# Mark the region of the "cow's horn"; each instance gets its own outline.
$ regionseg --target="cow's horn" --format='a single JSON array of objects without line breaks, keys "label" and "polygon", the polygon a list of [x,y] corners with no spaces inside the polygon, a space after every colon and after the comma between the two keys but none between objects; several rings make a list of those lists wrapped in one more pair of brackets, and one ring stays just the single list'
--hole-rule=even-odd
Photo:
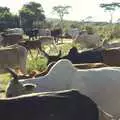
[{"label": "cow's horn", "polygon": [[18,78],[18,76],[16,72],[11,68],[7,67],[8,68],[5,68],[12,76],[14,79],[15,80],[19,79]]},{"label": "cow's horn", "polygon": [[44,54],[45,57],[49,59],[49,55],[43,50],[40,51]]}]

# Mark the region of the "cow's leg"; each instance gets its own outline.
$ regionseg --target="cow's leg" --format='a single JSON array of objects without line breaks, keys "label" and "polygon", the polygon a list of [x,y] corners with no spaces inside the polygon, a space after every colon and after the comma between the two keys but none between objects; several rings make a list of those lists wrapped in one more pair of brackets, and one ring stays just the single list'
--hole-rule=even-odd
[{"label": "cow's leg", "polygon": [[38,49],[38,54],[42,55],[41,54],[41,50],[43,49],[39,48]]},{"label": "cow's leg", "polygon": [[40,53],[39,47],[37,50],[37,54],[36,56],[38,59],[38,56]]},{"label": "cow's leg", "polygon": [[61,36],[61,42],[63,45],[63,38]]},{"label": "cow's leg", "polygon": [[58,41],[57,43],[57,37],[54,37],[54,40],[57,45]]},{"label": "cow's leg", "polygon": [[57,37],[56,39],[57,45],[59,41],[59,37]]},{"label": "cow's leg", "polygon": [[33,58],[32,51],[29,49],[30,55],[33,60]]},{"label": "cow's leg", "polygon": [[37,54],[35,58],[37,61],[38,56],[40,53],[40,49],[39,48],[35,49],[37,50]]},{"label": "cow's leg", "polygon": [[31,37],[29,35],[29,40],[31,40]]},{"label": "cow's leg", "polygon": [[51,42],[51,43],[55,49],[59,52],[55,41],[54,38]]},{"label": "cow's leg", "polygon": [[35,39],[37,39],[37,35],[35,35]]},{"label": "cow's leg", "polygon": [[57,45],[59,41],[59,37],[57,37]]},{"label": "cow's leg", "polygon": [[34,36],[32,36],[32,40],[34,40]]}]

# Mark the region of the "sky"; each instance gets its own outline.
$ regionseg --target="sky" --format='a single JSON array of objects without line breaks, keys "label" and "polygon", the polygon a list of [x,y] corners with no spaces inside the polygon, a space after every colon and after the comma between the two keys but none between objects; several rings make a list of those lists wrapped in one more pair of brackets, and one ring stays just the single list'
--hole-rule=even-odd
[{"label": "sky", "polygon": [[[12,13],[18,14],[18,12],[24,4],[28,3],[32,1],[39,3],[42,5],[43,9],[45,12],[46,17],[49,18],[58,18],[58,16],[52,12],[52,8],[55,6],[62,5],[68,5],[72,7],[73,8],[69,9],[69,14],[67,15],[65,15],[64,19],[69,20],[73,20],[80,21],[88,17],[88,16],[92,16],[92,20],[95,21],[105,21],[109,22],[110,18],[110,17],[109,13],[104,11],[104,9],[99,7],[100,3],[107,3],[116,2],[120,2],[120,0],[1,0],[0,2],[0,6],[5,6],[9,8]],[[120,9],[116,11],[113,15],[113,21],[116,21],[119,17],[120,19]]]}]

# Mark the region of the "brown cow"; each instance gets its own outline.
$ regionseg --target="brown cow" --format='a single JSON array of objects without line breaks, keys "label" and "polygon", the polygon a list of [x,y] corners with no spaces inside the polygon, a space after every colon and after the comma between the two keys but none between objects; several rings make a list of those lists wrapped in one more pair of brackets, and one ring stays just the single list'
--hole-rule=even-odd
[{"label": "brown cow", "polygon": [[33,57],[32,52],[31,50],[34,49],[36,49],[38,52],[36,57],[38,57],[39,52],[40,54],[41,46],[41,40],[35,40],[33,41],[24,41],[17,43],[20,45],[25,47],[30,53],[31,57]]},{"label": "brown cow", "polygon": [[[24,41],[17,43],[20,45],[24,46],[30,53],[33,58],[32,54],[31,49],[37,49],[38,51],[37,55],[35,56],[38,57],[38,55],[42,49],[43,46],[44,48],[44,45],[48,44],[46,45],[53,45],[56,49],[57,51],[57,47],[54,41],[53,37],[49,36],[42,36],[44,37],[40,37],[38,40],[30,41]],[[50,46],[50,47],[51,47],[52,46]]]},{"label": "brown cow", "polygon": [[108,49],[102,50],[103,62],[108,65],[113,66],[120,66],[120,48],[112,48]]}]

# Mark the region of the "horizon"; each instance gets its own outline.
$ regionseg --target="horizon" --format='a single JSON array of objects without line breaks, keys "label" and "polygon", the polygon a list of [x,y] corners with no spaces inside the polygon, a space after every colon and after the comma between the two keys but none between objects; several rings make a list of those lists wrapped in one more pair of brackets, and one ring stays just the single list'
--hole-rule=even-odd
[{"label": "horizon", "polygon": [[[100,4],[103,3],[120,2],[120,0],[89,0],[91,1],[85,0],[79,0],[79,4],[78,1],[78,0],[60,0],[61,1],[57,0],[4,0],[0,2],[0,6],[4,7],[8,7],[13,14],[18,14],[18,12],[22,7],[25,4],[32,1],[32,2],[36,2],[41,4],[43,8],[44,12],[44,13],[47,19],[48,18],[59,19],[59,17],[57,17],[57,14],[53,14],[52,12],[52,8],[55,6],[62,5],[68,5],[72,7],[69,11],[69,14],[67,15],[65,15],[64,20],[79,21],[80,21],[88,17],[88,16],[92,16],[92,17],[91,21],[100,22],[109,22],[110,18],[110,17],[109,13],[104,11],[104,9],[99,7]],[[120,19],[120,8],[118,11],[117,9],[113,15],[113,22],[116,22],[119,17]]]}]

